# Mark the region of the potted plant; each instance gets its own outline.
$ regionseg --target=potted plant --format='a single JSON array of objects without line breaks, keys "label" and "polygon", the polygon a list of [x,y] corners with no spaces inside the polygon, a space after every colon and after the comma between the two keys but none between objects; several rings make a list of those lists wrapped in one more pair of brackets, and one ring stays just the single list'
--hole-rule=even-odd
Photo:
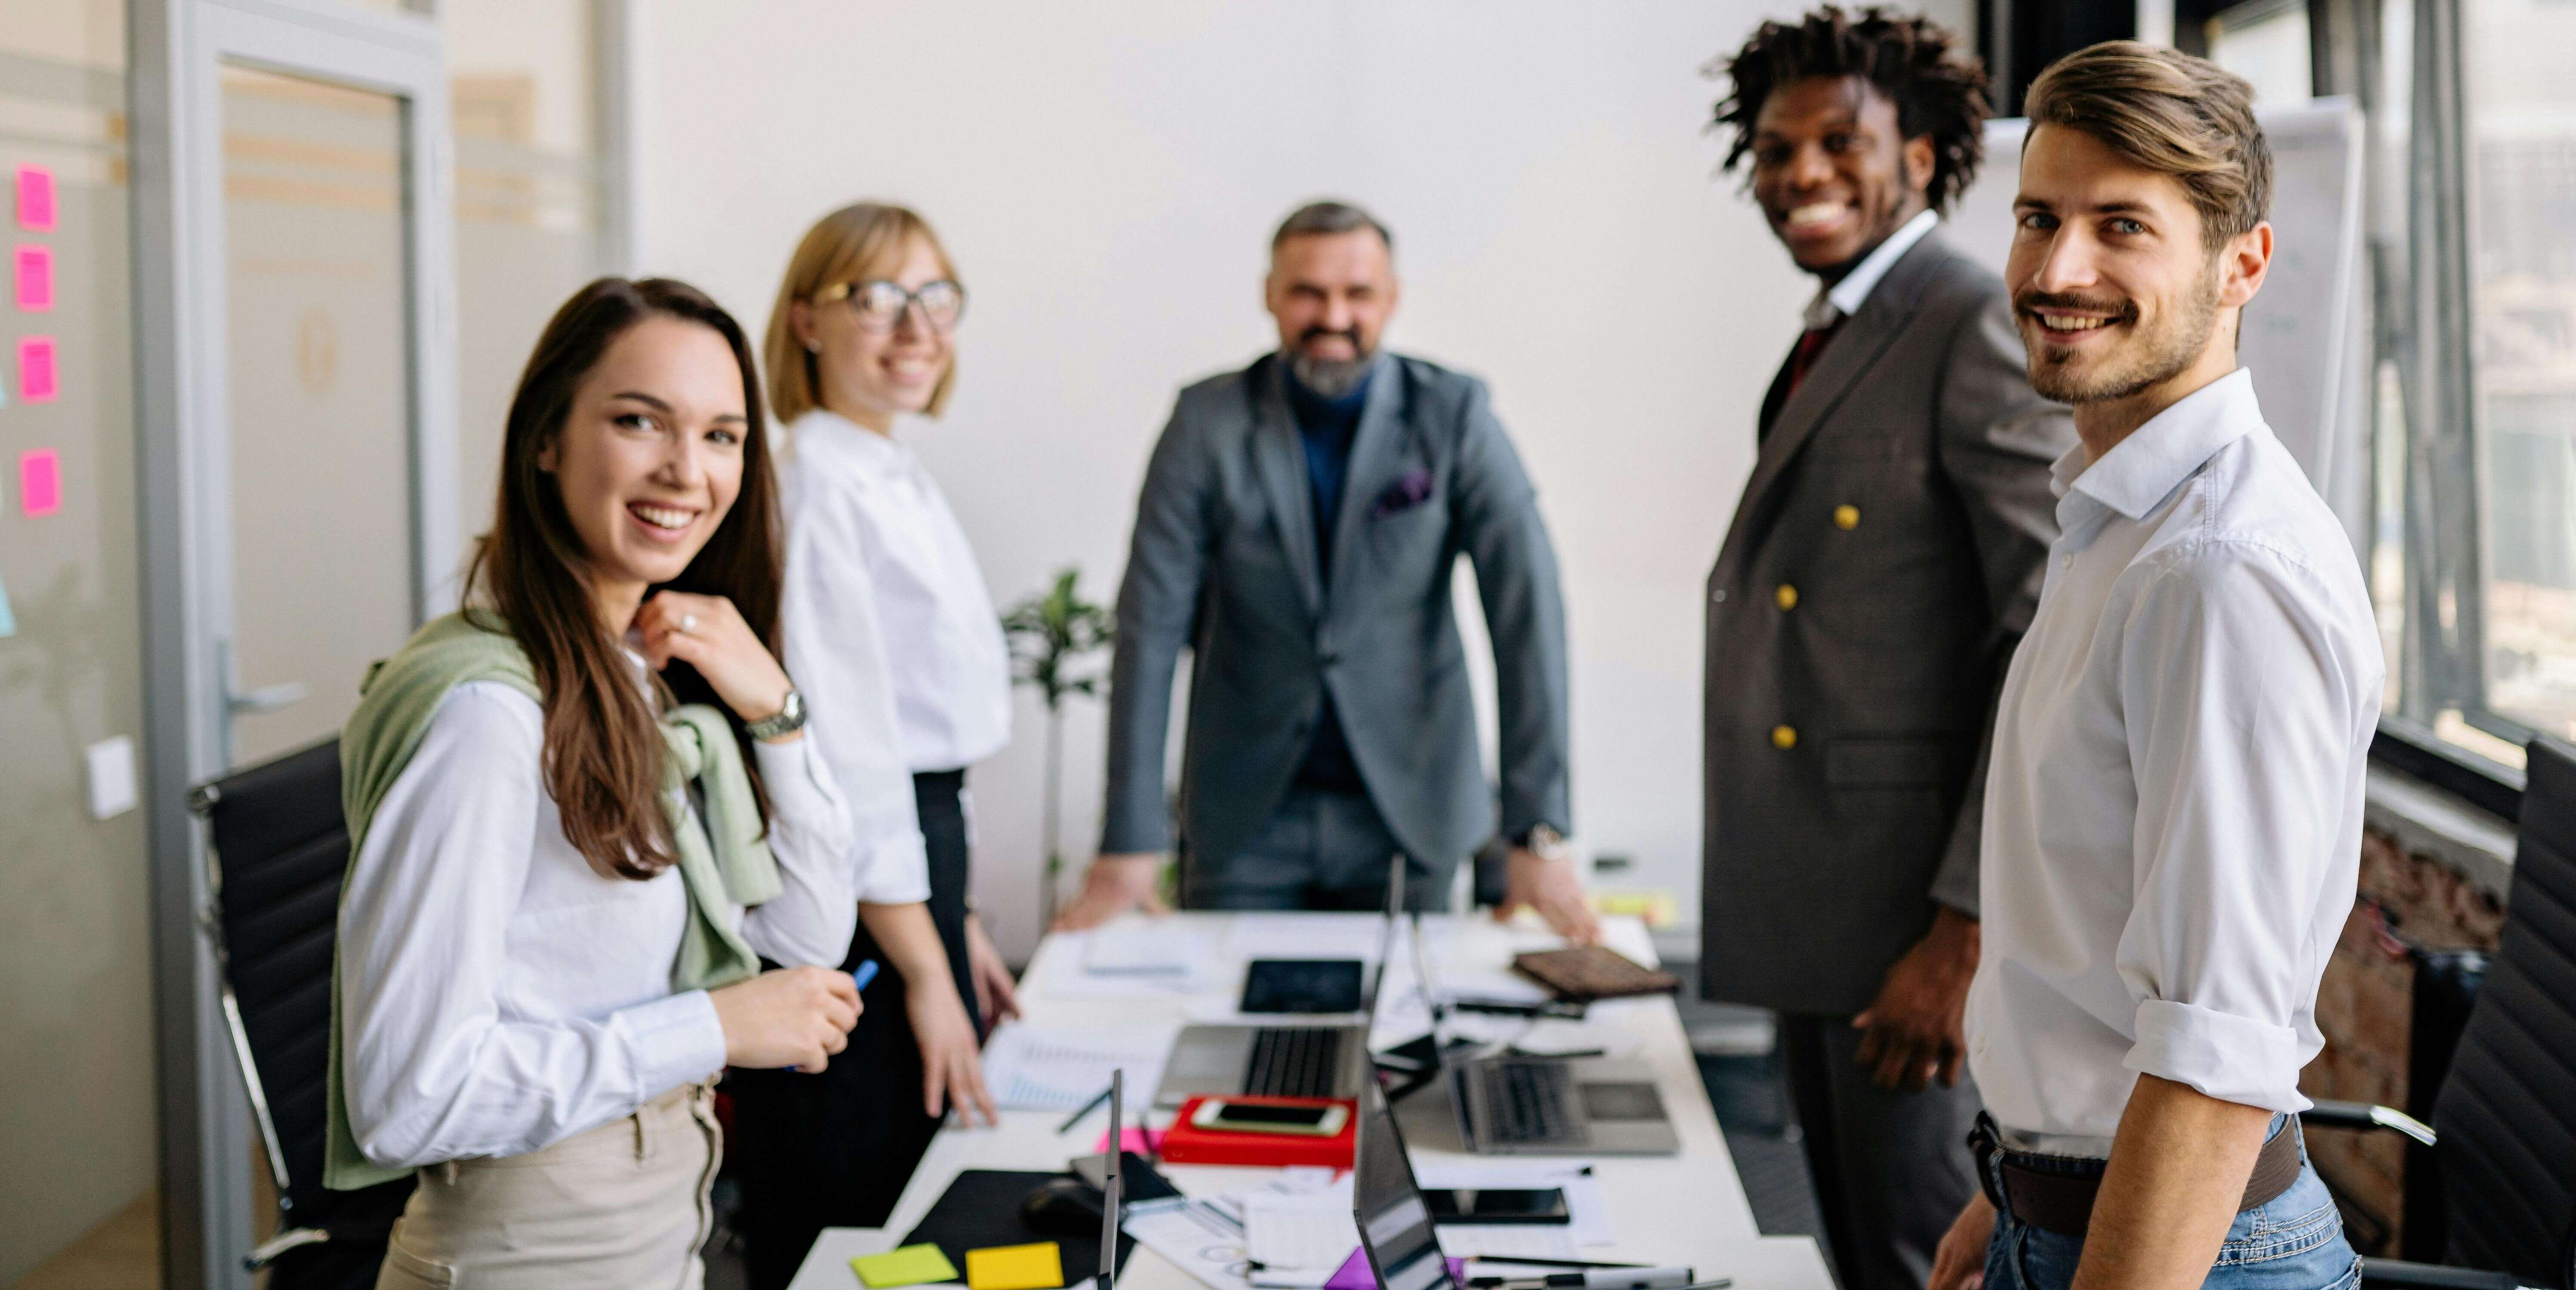
[{"label": "potted plant", "polygon": [[1088,661],[1113,642],[1116,620],[1109,609],[1083,600],[1078,591],[1079,568],[1060,569],[1048,590],[1024,598],[1003,615],[1002,625],[1013,656],[1015,682],[1037,687],[1047,708],[1043,820],[1044,863],[1039,924],[1041,932],[1053,922],[1062,862],[1060,843],[1063,704],[1069,695],[1099,696],[1108,678]]}]

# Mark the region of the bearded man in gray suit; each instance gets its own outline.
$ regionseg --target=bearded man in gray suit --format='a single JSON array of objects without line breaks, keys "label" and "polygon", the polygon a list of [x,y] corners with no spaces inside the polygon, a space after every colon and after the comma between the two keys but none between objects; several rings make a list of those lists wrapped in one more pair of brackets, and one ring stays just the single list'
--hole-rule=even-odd
[{"label": "bearded man in gray suit", "polygon": [[[1480,380],[1378,346],[1400,295],[1386,227],[1353,204],[1318,201],[1291,214],[1275,233],[1263,297],[1280,335],[1276,353],[1185,389],[1148,465],[1118,607],[1102,850],[1057,926],[1087,928],[1135,906],[1155,909],[1164,853],[1178,851],[1183,904],[1218,909],[1377,909],[1384,905],[1389,859],[1404,857],[1412,908],[1442,908],[1459,863],[1498,834],[1511,844],[1504,912],[1531,904],[1562,933],[1589,941],[1598,931],[1561,838],[1569,831],[1565,622],[1554,555],[1529,481]],[[1495,654],[1501,784],[1485,781],[1450,582],[1459,556],[1471,560]],[[1164,788],[1165,739],[1178,657],[1186,647],[1193,658],[1176,836]]]},{"label": "bearded man in gray suit", "polygon": [[2032,617],[2055,524],[2049,465],[2076,441],[2069,412],[2033,393],[2001,280],[1942,243],[1937,212],[1967,186],[1979,161],[1985,75],[1952,34],[1920,18],[1825,8],[1795,23],[1764,23],[1726,66],[1733,90],[1716,117],[1734,135],[1728,168],[1751,158],[1750,192],[1797,265],[1820,280],[1800,339],[1762,403],[1756,461],[1706,588],[1704,992],[1779,1010],[1782,1059],[1838,1271],[1854,1290],[1915,1290],[1925,1284],[1943,1231],[1977,1186],[1965,1141],[1980,1105],[1963,1073],[1963,1006],[1978,957],[1978,856],[1986,745],[2006,661]]}]

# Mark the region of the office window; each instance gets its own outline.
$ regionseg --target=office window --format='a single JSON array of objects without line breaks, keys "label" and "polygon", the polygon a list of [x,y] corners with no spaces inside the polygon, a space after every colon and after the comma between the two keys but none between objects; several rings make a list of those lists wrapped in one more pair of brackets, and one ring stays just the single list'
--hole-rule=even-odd
[{"label": "office window", "polygon": [[442,0],[439,10],[447,41],[456,152],[460,488],[464,532],[471,538],[489,525],[508,403],[529,352],[551,313],[578,287],[607,270],[597,15],[592,0]]},{"label": "office window", "polygon": [[2374,512],[2370,574],[2391,661],[2388,728],[2517,785],[2523,743],[2536,733],[2576,739],[2576,235],[2576,92],[2554,55],[2576,45],[2576,4],[2563,0],[2382,0],[2366,13],[2367,50],[2352,84],[2370,115],[2369,214],[2374,280]]},{"label": "office window", "polygon": [[2576,86],[2566,74],[2564,54],[2576,46],[2576,5],[2560,0],[2467,0],[2464,6],[2470,269],[2474,330],[2469,354],[2478,427],[2485,540],[2483,699],[2487,708],[2505,721],[2564,738],[2576,738]]}]

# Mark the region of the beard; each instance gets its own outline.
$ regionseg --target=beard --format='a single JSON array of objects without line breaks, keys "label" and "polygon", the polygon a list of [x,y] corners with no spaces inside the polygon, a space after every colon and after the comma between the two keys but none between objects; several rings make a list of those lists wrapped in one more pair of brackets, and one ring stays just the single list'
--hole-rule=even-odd
[{"label": "beard", "polygon": [[[1339,399],[1357,387],[1373,367],[1375,353],[1364,345],[1357,329],[1341,330],[1313,327],[1302,334],[1287,356],[1290,371],[1309,391],[1326,399]],[[1334,336],[1346,338],[1356,355],[1348,359],[1329,360],[1310,357],[1306,347],[1313,340]]]},{"label": "beard", "polygon": [[2034,390],[2044,397],[2071,405],[2111,402],[2127,399],[2183,374],[2205,353],[2215,327],[2221,292],[2220,267],[2214,262],[2178,303],[2180,307],[2161,316],[2155,324],[2135,332],[2125,347],[2098,357],[2088,368],[2075,365],[2067,355],[2052,355],[2049,342],[2053,334],[2025,310],[2038,305],[2105,312],[2115,316],[2106,326],[2139,327],[2140,311],[2135,301],[2103,299],[2072,294],[2025,291],[2013,299],[2028,354],[2029,379]]}]

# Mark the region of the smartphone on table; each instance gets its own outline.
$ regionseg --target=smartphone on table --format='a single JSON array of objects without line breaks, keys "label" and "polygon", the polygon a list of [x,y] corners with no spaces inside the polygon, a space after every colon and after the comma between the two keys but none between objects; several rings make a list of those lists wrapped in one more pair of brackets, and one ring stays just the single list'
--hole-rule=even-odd
[{"label": "smartphone on table", "polygon": [[1563,1189],[1425,1189],[1423,1198],[1435,1224],[1569,1224],[1571,1216]]},{"label": "smartphone on table", "polygon": [[1220,1131],[1327,1137],[1337,1136],[1349,1121],[1350,1105],[1341,1102],[1285,1105],[1263,1102],[1245,1102],[1213,1097],[1202,1100],[1191,1121],[1198,1128]]}]

